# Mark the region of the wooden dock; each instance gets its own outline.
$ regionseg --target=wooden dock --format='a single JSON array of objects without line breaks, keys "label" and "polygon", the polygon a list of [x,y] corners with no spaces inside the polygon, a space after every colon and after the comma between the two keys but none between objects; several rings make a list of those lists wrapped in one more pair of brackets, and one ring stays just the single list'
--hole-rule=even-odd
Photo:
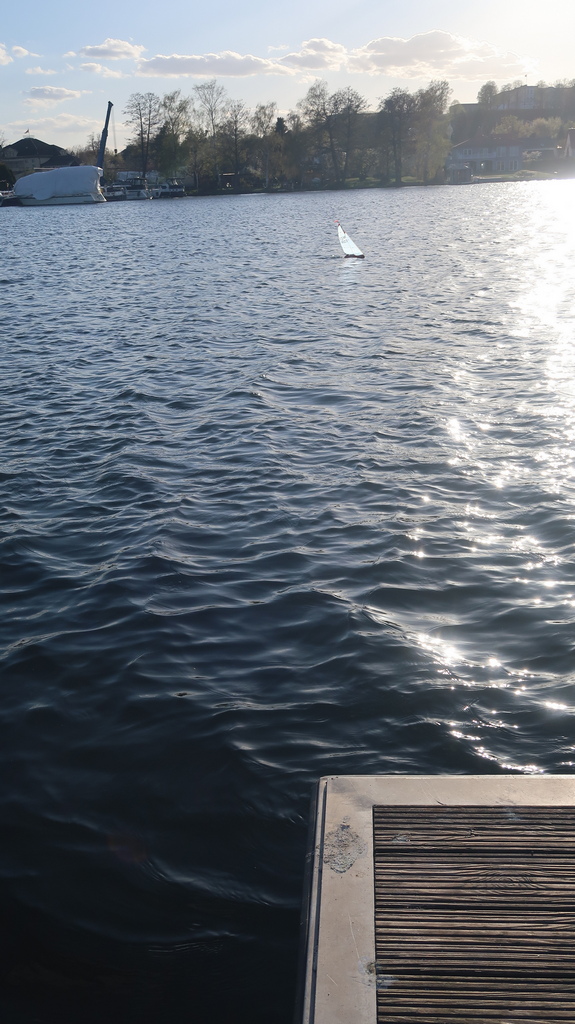
[{"label": "wooden dock", "polygon": [[538,1024],[575,1023],[575,776],[398,776],[328,776],[318,784],[306,906],[303,982],[297,1021],[306,1024]]}]

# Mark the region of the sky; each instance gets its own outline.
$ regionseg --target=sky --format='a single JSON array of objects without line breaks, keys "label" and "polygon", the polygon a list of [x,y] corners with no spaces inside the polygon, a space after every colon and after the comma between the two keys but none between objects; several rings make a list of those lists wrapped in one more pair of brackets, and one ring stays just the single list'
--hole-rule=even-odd
[{"label": "sky", "polygon": [[130,94],[152,92],[160,96],[179,89],[183,96],[193,96],[194,86],[215,77],[230,96],[253,109],[257,103],[277,102],[280,115],[292,110],[315,80],[325,80],[331,92],[348,85],[357,90],[373,109],[395,86],[415,91],[435,79],[448,79],[454,100],[473,103],[482,84],[493,79],[499,86],[519,80],[529,85],[575,79],[575,5],[572,0],[482,0],[478,4],[451,0],[294,0],[287,4],[270,4],[269,0],[249,0],[248,6],[225,0],[192,6],[183,0],[170,0],[168,7],[145,0],[99,0],[98,4],[65,4],[60,0],[13,0],[0,21],[0,138],[6,144],[19,140],[25,133],[65,148],[84,145],[91,134],[101,134],[108,99],[115,105],[108,145],[121,150],[128,138],[122,115]]}]

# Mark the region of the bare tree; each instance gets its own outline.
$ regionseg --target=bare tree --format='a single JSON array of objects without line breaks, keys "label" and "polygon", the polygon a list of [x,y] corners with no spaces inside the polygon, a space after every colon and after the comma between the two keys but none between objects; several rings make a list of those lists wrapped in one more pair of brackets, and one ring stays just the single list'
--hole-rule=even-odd
[{"label": "bare tree", "polygon": [[133,130],[132,140],[139,148],[141,160],[141,173],[145,178],[148,168],[151,142],[155,134],[162,124],[162,115],[161,102],[155,94],[149,92],[145,94],[138,93],[132,94],[124,111],[126,122]]},{"label": "bare tree", "polygon": [[317,81],[311,86],[303,100],[298,105],[308,126],[314,130],[320,151],[327,149],[330,155],[334,177],[337,185],[341,183],[340,153],[336,139],[336,120],[339,112],[335,98],[336,94],[330,98],[326,81]]},{"label": "bare tree", "polygon": [[277,105],[274,101],[266,104],[258,104],[251,119],[252,130],[258,139],[264,174],[265,188],[269,188],[269,161],[271,148],[277,141],[278,134],[276,130],[277,122]]},{"label": "bare tree", "polygon": [[225,89],[217,84],[216,78],[194,87],[199,107],[204,116],[208,133],[211,141],[213,168],[219,186],[220,183],[220,171],[218,157],[218,134],[228,99]]},{"label": "bare tree", "polygon": [[162,171],[175,176],[183,159],[183,144],[191,126],[191,110],[192,102],[190,98],[182,98],[181,91],[177,90],[164,96],[161,102],[162,125],[158,137],[158,155]]},{"label": "bare tree", "polygon": [[190,126],[186,138],[186,146],[189,156],[189,170],[195,180],[195,187],[199,189],[202,174],[205,166],[208,162],[211,149],[207,131],[203,119],[191,104],[190,113]]},{"label": "bare tree", "polygon": [[355,142],[358,115],[367,105],[363,97],[350,87],[341,89],[330,95],[325,82],[316,82],[310,88],[300,107],[304,117],[310,127],[315,130],[319,144],[328,150],[330,157],[336,184],[340,185],[345,183]]},{"label": "bare tree", "polygon": [[336,91],[330,99],[331,105],[336,117],[336,130],[344,156],[344,162],[342,174],[344,183],[348,175],[350,161],[355,147],[359,116],[367,105],[366,100],[355,90],[349,87]]},{"label": "bare tree", "polygon": [[291,179],[296,187],[301,187],[310,163],[310,146],[309,131],[304,124],[300,110],[296,109],[287,115],[287,119],[279,118],[276,123],[276,130],[281,144],[282,175]]},{"label": "bare tree", "polygon": [[243,163],[242,156],[244,146],[246,130],[249,120],[249,111],[242,100],[234,100],[229,105],[226,117],[222,127],[222,132],[230,148],[234,171],[234,187],[239,190],[240,182],[240,175]]}]

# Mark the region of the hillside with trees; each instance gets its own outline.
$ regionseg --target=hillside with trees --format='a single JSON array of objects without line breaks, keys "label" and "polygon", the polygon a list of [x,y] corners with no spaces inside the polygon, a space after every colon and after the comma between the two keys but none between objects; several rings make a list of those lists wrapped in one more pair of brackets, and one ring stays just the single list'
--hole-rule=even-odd
[{"label": "hillside with trees", "polygon": [[[562,146],[568,128],[575,124],[575,81],[529,87],[517,82],[498,90],[494,81],[482,85],[475,104],[450,103],[451,89],[447,81],[431,81],[426,88],[411,92],[397,87],[379,101],[377,110],[369,111],[366,99],[350,87],[331,92],[324,81],[315,81],[293,111],[280,117],[275,101],[263,102],[250,111],[241,100],[232,100],[215,79],[196,85],[190,97],[177,90],[160,97],[151,92],[132,94],[123,114],[131,133],[130,143],[122,153],[107,153],[106,176],[111,180],[119,170],[128,169],[145,175],[154,169],[163,177],[183,177],[198,194],[233,190],[367,187],[373,185],[429,184],[442,182],[448,153],[454,145],[479,136],[496,141],[498,137],[523,139],[527,150],[549,139],[549,148]],[[92,137],[80,157],[92,160],[98,141]]]}]

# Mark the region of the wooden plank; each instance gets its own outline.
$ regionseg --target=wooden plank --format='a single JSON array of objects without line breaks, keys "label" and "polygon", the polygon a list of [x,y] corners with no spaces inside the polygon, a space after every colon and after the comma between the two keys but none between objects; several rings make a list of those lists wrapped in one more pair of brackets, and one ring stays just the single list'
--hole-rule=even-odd
[{"label": "wooden plank", "polygon": [[575,812],[573,806],[374,806],[374,835],[375,932],[378,1024],[551,1024],[575,1020]]}]

